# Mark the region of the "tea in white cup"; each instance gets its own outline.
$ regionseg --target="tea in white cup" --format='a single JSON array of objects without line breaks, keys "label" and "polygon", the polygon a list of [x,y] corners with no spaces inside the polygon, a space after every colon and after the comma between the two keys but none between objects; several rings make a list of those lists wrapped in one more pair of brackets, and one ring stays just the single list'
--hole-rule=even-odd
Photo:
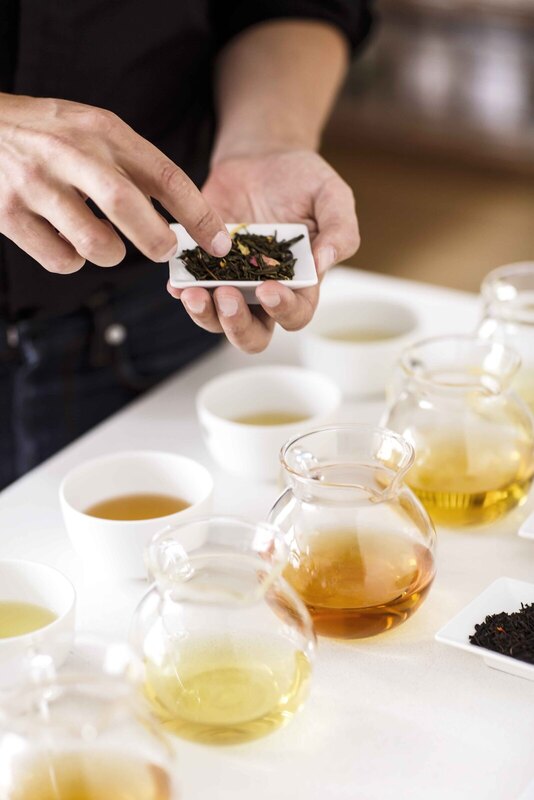
[{"label": "tea in white cup", "polygon": [[409,306],[392,301],[375,298],[366,298],[359,296],[331,298],[321,303],[313,319],[300,336],[300,351],[304,365],[329,376],[340,388],[346,397],[366,397],[383,393],[392,370],[402,350],[420,335],[420,324],[416,312]]},{"label": "tea in white cup", "polygon": [[332,380],[325,376],[300,367],[269,365],[239,370],[224,374],[210,381],[202,388],[197,397],[197,409],[200,423],[210,452],[221,467],[234,475],[261,480],[276,480],[280,472],[279,451],[286,441],[300,432],[309,430],[330,422],[341,401],[341,392]]},{"label": "tea in white cup", "polygon": [[190,516],[209,513],[214,482],[207,469],[193,460],[173,453],[153,451],[127,451],[97,458],[82,464],[67,474],[60,487],[60,498],[65,524],[74,549],[82,559],[84,568],[96,576],[122,578],[145,578],[144,550],[155,533]]}]

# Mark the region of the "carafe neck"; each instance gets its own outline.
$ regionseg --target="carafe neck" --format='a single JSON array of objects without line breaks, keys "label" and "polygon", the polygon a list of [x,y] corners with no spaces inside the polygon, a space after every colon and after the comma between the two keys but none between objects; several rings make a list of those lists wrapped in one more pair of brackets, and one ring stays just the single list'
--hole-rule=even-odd
[{"label": "carafe neck", "polygon": [[474,392],[491,397],[500,395],[508,388],[520,365],[520,357],[516,352],[500,343],[472,336],[460,336],[438,337],[426,340],[409,348],[403,355],[401,363],[405,386],[413,392],[453,399],[463,399]]},{"label": "carafe neck", "polygon": [[382,463],[364,463],[323,465],[310,477],[291,475],[289,481],[292,493],[300,502],[318,505],[344,505],[359,506],[371,503],[375,504],[386,501],[396,494],[405,473],[404,469],[388,469]]},{"label": "carafe neck", "polygon": [[227,606],[240,606],[251,605],[262,600],[271,585],[280,576],[284,563],[276,561],[271,563],[267,556],[238,553],[225,554],[204,552],[200,554],[188,554],[181,548],[170,543],[165,556],[165,570],[152,569],[152,573],[155,580],[155,587],[162,598],[173,603],[182,603]]}]

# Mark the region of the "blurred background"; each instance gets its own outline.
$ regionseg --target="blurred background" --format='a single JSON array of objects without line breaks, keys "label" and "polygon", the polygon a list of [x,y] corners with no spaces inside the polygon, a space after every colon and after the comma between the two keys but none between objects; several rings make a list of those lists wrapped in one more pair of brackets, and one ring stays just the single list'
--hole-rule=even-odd
[{"label": "blurred background", "polygon": [[362,246],[353,263],[362,268],[475,291],[484,275],[495,266],[518,260],[534,260],[534,0],[377,0],[379,19],[371,44],[355,62],[326,134],[323,149],[326,156],[352,186],[356,194],[363,239]]}]

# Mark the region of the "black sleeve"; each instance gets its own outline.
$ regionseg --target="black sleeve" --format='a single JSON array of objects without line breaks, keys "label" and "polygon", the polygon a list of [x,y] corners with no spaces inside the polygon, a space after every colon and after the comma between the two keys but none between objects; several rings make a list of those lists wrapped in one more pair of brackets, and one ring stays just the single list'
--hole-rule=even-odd
[{"label": "black sleeve", "polygon": [[212,25],[217,46],[222,47],[234,36],[249,27],[268,20],[283,19],[307,19],[324,21],[336,27],[346,36],[353,51],[357,49],[367,36],[371,26],[371,8],[374,0],[210,0]]}]

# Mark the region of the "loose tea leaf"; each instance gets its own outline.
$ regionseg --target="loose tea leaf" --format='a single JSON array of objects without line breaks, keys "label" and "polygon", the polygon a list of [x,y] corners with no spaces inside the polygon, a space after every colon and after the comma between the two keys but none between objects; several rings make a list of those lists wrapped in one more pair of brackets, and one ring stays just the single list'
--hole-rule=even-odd
[{"label": "loose tea leaf", "polygon": [[529,663],[534,665],[534,603],[527,605],[521,604],[521,610],[509,614],[505,612],[486,616],[483,623],[475,625],[475,633],[469,637],[469,641],[473,644]]},{"label": "loose tea leaf", "polygon": [[276,232],[268,236],[250,233],[239,228],[232,235],[232,247],[229,253],[223,258],[211,256],[198,246],[193,249],[183,251],[180,257],[191,274],[196,280],[240,281],[277,280],[289,280],[294,278],[296,259],[291,251],[292,246],[304,238],[302,234],[290,240],[278,240]]}]

